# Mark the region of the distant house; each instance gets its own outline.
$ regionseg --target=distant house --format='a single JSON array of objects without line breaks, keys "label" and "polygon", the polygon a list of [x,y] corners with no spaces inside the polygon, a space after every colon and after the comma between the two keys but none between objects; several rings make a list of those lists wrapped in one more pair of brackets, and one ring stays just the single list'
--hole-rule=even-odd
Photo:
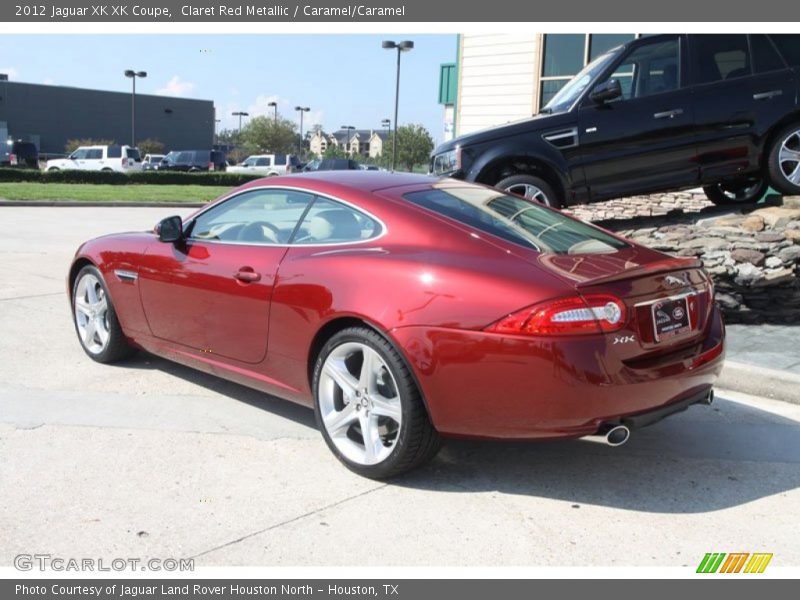
[{"label": "distant house", "polygon": [[319,157],[331,146],[341,149],[353,158],[364,157],[376,158],[382,155],[384,146],[388,136],[388,130],[356,129],[341,129],[332,133],[327,133],[320,130],[314,132],[309,139],[309,150]]}]

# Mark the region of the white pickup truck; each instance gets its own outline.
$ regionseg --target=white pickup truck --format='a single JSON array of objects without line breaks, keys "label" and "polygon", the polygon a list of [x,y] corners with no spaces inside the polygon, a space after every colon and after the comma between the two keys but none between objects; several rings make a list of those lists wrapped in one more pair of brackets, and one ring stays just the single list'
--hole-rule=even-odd
[{"label": "white pickup truck", "polygon": [[254,174],[266,176],[273,176],[286,174],[299,171],[300,162],[295,155],[287,154],[262,154],[250,156],[238,165],[227,167],[227,173],[233,173]]}]

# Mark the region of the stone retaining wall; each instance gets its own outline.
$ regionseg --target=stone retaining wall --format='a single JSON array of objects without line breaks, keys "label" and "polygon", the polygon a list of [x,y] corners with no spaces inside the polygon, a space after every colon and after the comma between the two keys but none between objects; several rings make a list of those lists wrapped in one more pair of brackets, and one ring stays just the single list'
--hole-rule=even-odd
[{"label": "stone retaining wall", "polygon": [[701,258],[716,285],[716,298],[729,323],[800,323],[800,279],[797,274],[800,261],[800,198],[785,198],[782,206],[749,207],[740,209],[715,207],[699,193],[685,192],[617,200],[572,208],[571,212],[580,218],[594,222],[644,245],[678,256],[695,256]]}]

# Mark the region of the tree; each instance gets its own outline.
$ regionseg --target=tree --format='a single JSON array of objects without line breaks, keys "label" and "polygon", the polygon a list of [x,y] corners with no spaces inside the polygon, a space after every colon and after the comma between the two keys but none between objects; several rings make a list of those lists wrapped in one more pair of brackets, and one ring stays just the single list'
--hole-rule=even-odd
[{"label": "tree", "polygon": [[251,119],[241,130],[240,142],[243,147],[249,149],[253,152],[280,153],[296,153],[301,147],[295,124],[291,121],[279,117],[277,121],[271,116],[259,116]]},{"label": "tree", "polygon": [[[415,166],[427,164],[434,145],[431,135],[421,124],[398,126],[397,135],[397,168],[402,167],[408,171],[413,171]],[[394,131],[388,137],[383,146],[383,157],[385,164],[391,165],[392,159]]]},{"label": "tree", "polygon": [[331,159],[348,158],[348,155],[338,146],[330,144],[322,155],[321,159]]},{"label": "tree", "polygon": [[148,138],[149,139],[142,140],[137,143],[137,147],[142,154],[164,154],[165,149],[165,145],[160,141],[156,139]]},{"label": "tree", "polygon": [[75,151],[78,147],[85,146],[98,146],[113,145],[116,143],[112,140],[95,139],[85,138],[83,139],[72,139],[68,140],[65,146],[65,150],[66,154],[70,154]]}]

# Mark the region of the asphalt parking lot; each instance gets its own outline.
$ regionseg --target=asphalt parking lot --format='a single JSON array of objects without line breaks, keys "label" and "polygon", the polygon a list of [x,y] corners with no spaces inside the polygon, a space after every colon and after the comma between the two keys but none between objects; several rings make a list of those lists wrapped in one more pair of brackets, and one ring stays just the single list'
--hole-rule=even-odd
[{"label": "asphalt parking lot", "polygon": [[196,557],[196,565],[597,565],[696,566],[706,552],[773,552],[773,566],[800,565],[797,519],[800,508],[800,406],[722,391],[713,407],[697,407],[634,435],[626,446],[615,449],[584,441],[535,444],[449,442],[432,465],[389,484],[355,477],[336,462],[314,427],[312,411],[144,354],[117,366],[96,365],[81,352],[71,324],[63,280],[72,254],[81,240],[104,233],[149,227],[175,209],[143,208],[0,208],[4,232],[0,241],[0,493],[0,566],[9,566],[18,553],[44,553],[73,557]]}]

